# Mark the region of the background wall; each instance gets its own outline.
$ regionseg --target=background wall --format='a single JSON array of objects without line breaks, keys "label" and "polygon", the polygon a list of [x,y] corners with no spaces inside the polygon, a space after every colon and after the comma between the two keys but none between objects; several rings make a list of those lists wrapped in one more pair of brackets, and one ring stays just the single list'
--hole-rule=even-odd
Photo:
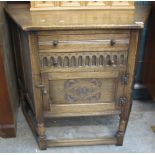
[{"label": "background wall", "polygon": [[[144,100],[145,99],[149,99],[151,98],[146,89],[142,83],[142,73],[144,61],[145,51],[146,40],[148,28],[147,25],[146,25],[143,31],[141,40],[140,45],[139,53],[137,61],[137,66],[135,80],[133,95],[133,98],[136,99]],[[136,5],[151,5],[151,2],[147,1],[138,1],[137,0]]]}]

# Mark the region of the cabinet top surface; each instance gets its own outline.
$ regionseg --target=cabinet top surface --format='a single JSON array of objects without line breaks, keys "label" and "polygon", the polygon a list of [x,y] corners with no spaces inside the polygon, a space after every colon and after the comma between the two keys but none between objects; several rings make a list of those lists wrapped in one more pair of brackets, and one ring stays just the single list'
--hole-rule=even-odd
[{"label": "cabinet top surface", "polygon": [[149,14],[150,8],[146,6],[140,6],[133,10],[81,10],[55,11],[37,11],[33,12],[28,9],[30,8],[14,8],[8,7],[6,10],[7,14],[24,30],[26,31],[39,30],[46,30],[67,29],[141,29],[143,28]]}]

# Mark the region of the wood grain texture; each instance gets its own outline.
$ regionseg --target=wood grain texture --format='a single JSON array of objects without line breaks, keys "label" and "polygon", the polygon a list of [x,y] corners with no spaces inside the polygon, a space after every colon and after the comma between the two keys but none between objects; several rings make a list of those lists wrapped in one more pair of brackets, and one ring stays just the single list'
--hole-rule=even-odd
[{"label": "wood grain texture", "polygon": [[15,22],[24,30],[30,31],[31,30],[52,30],[61,29],[65,30],[72,29],[124,29],[143,28],[149,12],[150,7],[138,7],[134,10],[128,10],[130,11],[122,10],[102,10],[96,11],[98,10],[91,12],[93,11],[47,11],[43,12],[39,11],[35,12],[30,12],[28,8],[14,8],[14,10],[11,6],[9,10],[9,6],[6,11]]},{"label": "wood grain texture", "polygon": [[135,7],[134,2],[126,1],[121,1],[117,2],[113,1],[49,1],[51,2],[47,1],[31,1],[30,4],[31,5],[30,9],[31,11],[44,10],[75,10],[81,10],[92,9],[90,10],[97,9],[135,9]]},{"label": "wood grain texture", "polygon": [[128,50],[129,40],[129,34],[128,32],[124,33],[116,33],[116,34],[109,31],[109,34],[108,32],[105,34],[92,34],[90,31],[89,33],[84,35],[82,34],[75,34],[74,36],[74,31],[72,35],[65,34],[67,35],[56,35],[52,34],[45,36],[44,34],[43,36],[39,35],[38,38],[38,43],[40,52],[61,52],[66,51],[64,52],[88,51],[91,49],[91,51],[124,51]]},{"label": "wood grain texture", "polygon": [[116,142],[116,138],[106,137],[108,138],[102,138],[98,139],[100,138],[96,139],[98,138],[94,139],[82,139],[66,140],[47,140],[47,145],[48,147],[63,146],[77,146],[92,145],[102,145],[106,144],[106,145],[110,144],[108,145],[112,144],[116,144],[117,140]]},{"label": "wood grain texture", "polygon": [[31,52],[34,51],[32,52],[34,53],[30,53],[30,57],[32,73],[31,75],[32,77],[33,95],[35,111],[35,115],[37,122],[37,124],[38,136],[39,134],[38,141],[41,149],[42,147],[43,149],[47,147],[46,144],[46,139],[44,125],[43,111],[43,107],[42,94],[41,89],[39,89],[35,86],[41,83],[41,78],[39,74],[40,74],[39,61],[38,53],[37,48],[37,38],[35,34],[36,33],[31,33],[31,36],[29,33],[29,47]]},{"label": "wood grain texture", "polygon": [[127,103],[123,105],[122,106],[122,111],[120,117],[120,124],[118,133],[117,138],[118,136],[118,145],[122,145],[123,143],[123,139],[126,129],[130,113],[132,105],[132,96],[133,84],[135,72],[135,68],[136,60],[138,52],[139,40],[140,39],[139,36],[140,32],[137,30],[133,30],[131,33],[131,39],[129,51],[128,60],[128,64],[127,68],[126,73],[129,73],[130,77],[129,75],[128,83],[124,88],[123,94],[127,97]]},{"label": "wood grain texture", "polygon": [[89,104],[91,103],[75,104],[69,104],[71,105],[63,104],[54,104],[50,106],[51,109],[47,111],[44,111],[44,117],[50,118],[59,117],[57,118],[66,117],[71,117],[88,116],[96,116],[113,115],[117,115],[121,113],[120,107],[119,107],[113,102],[114,103],[110,103],[106,102],[108,103],[97,103]]}]

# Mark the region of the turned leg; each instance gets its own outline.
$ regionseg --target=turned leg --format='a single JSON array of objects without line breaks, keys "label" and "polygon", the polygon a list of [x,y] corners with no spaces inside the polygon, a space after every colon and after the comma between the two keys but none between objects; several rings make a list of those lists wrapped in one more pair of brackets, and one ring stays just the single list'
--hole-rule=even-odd
[{"label": "turned leg", "polygon": [[38,136],[37,141],[40,149],[42,150],[46,150],[47,149],[46,138],[45,131],[45,127],[43,123],[42,124],[38,124]]},{"label": "turned leg", "polygon": [[152,131],[155,133],[155,125],[153,126],[151,126]]},{"label": "turned leg", "polygon": [[115,145],[119,146],[122,146],[123,144],[124,137],[126,130],[128,122],[131,109],[132,105],[132,102],[130,97],[129,103],[128,101],[126,104],[122,105],[122,113],[121,111],[120,118],[119,129],[116,135],[117,139],[117,144]]},{"label": "turned leg", "polygon": [[123,144],[124,137],[125,133],[125,126],[126,122],[123,120],[120,121],[119,130],[116,135],[117,139],[117,144],[116,145],[118,146],[122,146]]}]

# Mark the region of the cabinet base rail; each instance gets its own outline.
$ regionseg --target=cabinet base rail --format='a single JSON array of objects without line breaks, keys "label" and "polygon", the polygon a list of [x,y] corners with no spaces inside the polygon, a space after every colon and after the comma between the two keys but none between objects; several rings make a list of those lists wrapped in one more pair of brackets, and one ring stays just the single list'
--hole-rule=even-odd
[{"label": "cabinet base rail", "polygon": [[104,145],[104,144],[108,145],[113,144],[117,144],[117,139],[112,137],[107,138],[109,137],[105,138],[97,138],[91,139],[93,138],[89,139],[74,139],[58,140],[49,140],[48,138],[47,143],[47,147],[52,147],[67,146],[80,146],[95,145]]},{"label": "cabinet base rail", "polygon": [[47,149],[49,147],[58,147],[75,146],[81,146],[98,145],[112,145],[122,146],[123,143],[124,133],[121,137],[116,134],[116,136],[102,137],[94,138],[90,138],[72,139],[48,139],[48,137],[46,137],[46,133],[42,135],[39,134],[39,131],[40,129],[45,131],[46,129],[46,127],[42,127],[39,129],[37,125],[37,123],[34,116],[33,112],[28,103],[24,103],[22,106],[22,109],[28,123],[35,137],[40,149],[43,150]]}]

